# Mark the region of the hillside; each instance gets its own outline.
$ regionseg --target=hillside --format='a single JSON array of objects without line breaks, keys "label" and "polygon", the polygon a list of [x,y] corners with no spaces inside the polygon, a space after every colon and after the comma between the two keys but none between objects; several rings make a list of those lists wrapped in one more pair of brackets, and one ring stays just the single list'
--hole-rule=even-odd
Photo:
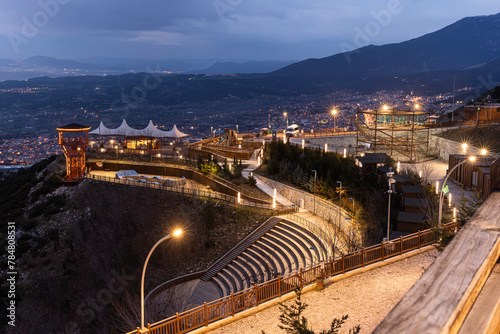
[{"label": "hillside", "polygon": [[404,42],[379,46],[371,45],[347,52],[320,59],[310,59],[296,63],[274,72],[277,75],[301,76],[305,75],[318,76],[337,76],[348,74],[360,79],[364,76],[379,75],[405,75],[420,72],[452,70],[459,70],[487,62],[500,57],[500,13],[495,15],[474,17],[468,17],[435,32]]},{"label": "hillside", "polygon": [[[122,308],[136,310],[139,306],[138,293],[143,262],[152,245],[175,227],[186,228],[181,240],[170,240],[156,250],[148,266],[146,281],[146,291],[169,279],[188,273],[202,270],[231,247],[254,227],[264,221],[268,212],[229,206],[223,204],[175,195],[162,191],[89,181],[85,181],[75,187],[62,187],[61,178],[64,173],[64,159],[54,157],[16,174],[4,177],[0,182],[2,222],[15,221],[17,242],[16,255],[17,284],[16,307],[16,319],[31,319],[27,321],[18,321],[15,328],[9,328],[9,333],[61,333],[65,332],[98,333],[122,332],[130,329],[130,319],[124,319],[119,315],[127,315],[116,310]],[[7,295],[6,276],[2,273],[2,294]],[[2,228],[3,249],[7,246],[6,228]],[[136,325],[140,322],[136,316],[131,322]],[[2,258],[6,263],[6,255],[2,251]],[[7,323],[3,316],[2,327]],[[8,302],[3,298],[2,307]]]}]

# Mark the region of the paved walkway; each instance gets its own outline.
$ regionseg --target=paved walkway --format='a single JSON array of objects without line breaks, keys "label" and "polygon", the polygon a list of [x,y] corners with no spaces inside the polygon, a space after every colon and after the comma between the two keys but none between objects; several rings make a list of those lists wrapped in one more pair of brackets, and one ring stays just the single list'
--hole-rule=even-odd
[{"label": "paved walkway", "polygon": [[[441,189],[449,166],[447,162],[438,159],[416,164],[402,164],[401,168],[408,168],[413,170],[417,173],[422,170],[422,176],[424,180],[426,180],[436,186],[436,181],[440,182],[439,183],[439,189]],[[448,178],[447,183],[449,191],[452,195],[452,203],[457,201],[462,195],[466,196],[470,199],[474,196],[474,192],[463,189],[450,178]]]},{"label": "paved walkway", "polygon": [[[250,159],[243,162],[243,164],[248,164],[248,167],[242,171],[242,177],[248,178],[250,173],[259,167],[258,164],[258,155],[261,150],[255,150]],[[269,186],[260,180],[259,176],[254,174],[254,176],[257,182],[256,185],[258,188],[272,198],[274,198],[274,189]],[[277,203],[287,206],[291,206],[293,203],[283,196],[277,192],[276,197]]]},{"label": "paved walkway", "polygon": [[[356,325],[361,325],[361,333],[371,333],[420,277],[435,259],[438,254],[436,250],[432,250],[361,274],[350,277],[327,286],[324,290],[306,293],[302,296],[302,300],[309,305],[303,314],[308,320],[309,326],[316,332],[330,328],[330,324],[333,318],[348,314],[349,318],[340,331],[342,333],[348,333],[350,328]],[[280,311],[277,305],[256,314],[247,317],[210,332],[212,334],[260,334],[262,329],[267,334],[280,334],[286,332],[278,328]],[[294,301],[289,301],[285,303],[289,305]]]}]

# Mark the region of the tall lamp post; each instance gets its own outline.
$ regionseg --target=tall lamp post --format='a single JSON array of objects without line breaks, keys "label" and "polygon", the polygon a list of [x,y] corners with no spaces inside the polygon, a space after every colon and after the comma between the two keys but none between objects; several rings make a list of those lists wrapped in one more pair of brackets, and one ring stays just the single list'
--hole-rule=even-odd
[{"label": "tall lamp post", "polygon": [[334,132],[336,132],[336,116],[338,112],[336,109],[332,109],[332,111],[331,112],[334,118]]},{"label": "tall lamp post", "polygon": [[391,240],[390,239],[390,222],[391,214],[390,216],[391,200],[392,188],[392,184],[396,182],[395,181],[393,178],[394,172],[393,173],[392,171],[387,173],[388,180],[389,186],[388,192],[389,196],[388,203],[388,210],[387,229],[387,241]]},{"label": "tall lamp post", "polygon": [[313,173],[314,171],[314,196],[313,194],[314,202],[313,212],[315,215],[315,199],[317,179],[317,172],[316,170],[312,170]]},{"label": "tall lamp post", "polygon": [[173,232],[173,233],[166,236],[160,239],[151,249],[145,261],[143,268],[141,282],[141,331],[146,329],[144,326],[144,281],[146,269],[149,260],[151,255],[155,249],[160,243],[173,237],[174,236],[178,237],[182,234],[182,230],[178,229]]},{"label": "tall lamp post", "polygon": [[[445,188],[447,180],[453,171],[459,166],[466,163],[473,163],[477,160],[476,156],[471,156],[465,160],[459,163],[452,168],[446,176],[443,182],[439,199],[439,207],[438,224],[438,228],[441,229],[442,227],[442,207],[444,198]],[[486,155],[487,151],[484,149],[482,150],[481,151],[481,155]]]},{"label": "tall lamp post", "polygon": [[288,129],[288,119],[287,112],[284,112],[283,115],[286,120],[286,126]]},{"label": "tall lamp post", "polygon": [[338,222],[338,227],[340,228],[341,219],[340,221],[341,215],[341,202],[342,186],[342,181],[338,181],[335,183],[340,184],[339,191],[339,205]]}]

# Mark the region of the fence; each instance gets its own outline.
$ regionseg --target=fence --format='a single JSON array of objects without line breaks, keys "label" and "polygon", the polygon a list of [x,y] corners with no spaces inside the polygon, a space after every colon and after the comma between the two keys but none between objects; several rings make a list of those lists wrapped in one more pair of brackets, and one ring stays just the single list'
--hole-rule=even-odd
[{"label": "fence", "polygon": [[[358,268],[421,248],[436,242],[436,234],[431,230],[426,230],[388,242],[357,250],[353,252],[312,266],[284,276],[280,276],[270,281],[261,284],[257,284],[250,288],[202,305],[156,323],[147,325],[148,333],[155,334],[182,334],[229,316],[233,316],[237,313],[251,308],[264,302],[281,296],[292,291],[297,287],[301,288],[313,283],[318,279],[322,279],[345,273]],[[457,222],[444,225],[443,230],[448,231],[455,230],[458,226]],[[142,330],[138,328],[128,334],[140,334]]]},{"label": "fence", "polygon": [[164,183],[140,181],[125,179],[114,178],[100,175],[88,174],[84,178],[133,186],[144,187],[153,189],[157,189],[181,194],[191,196],[214,199],[245,206],[254,207],[272,210],[277,210],[277,214],[285,214],[294,210],[294,208],[280,204],[276,204],[274,208],[270,202],[269,204],[250,201],[242,198],[238,202],[238,198],[233,196],[217,192],[194,189],[184,187],[174,186]]}]

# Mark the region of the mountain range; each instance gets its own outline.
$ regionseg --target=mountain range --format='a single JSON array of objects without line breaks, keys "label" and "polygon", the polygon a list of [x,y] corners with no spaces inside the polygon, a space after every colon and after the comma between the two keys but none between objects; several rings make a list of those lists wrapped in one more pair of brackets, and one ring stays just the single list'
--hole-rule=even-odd
[{"label": "mountain range", "polygon": [[[32,74],[39,77],[37,70],[53,71],[64,70],[65,74],[56,73],[52,76],[77,76],[83,74],[87,75],[83,82],[90,87],[106,83],[119,82],[121,86],[118,91],[135,87],[124,87],[125,83],[141,82],[142,78],[132,78],[130,73],[153,72],[169,77],[157,88],[162,101],[155,101],[162,104],[167,100],[178,103],[189,100],[215,100],[229,95],[244,98],[258,94],[279,95],[322,94],[341,89],[350,89],[362,92],[369,92],[385,90],[410,90],[422,95],[451,92],[454,80],[457,88],[470,87],[478,95],[500,84],[500,14],[465,18],[437,31],[408,41],[380,46],[368,45],[355,50],[317,59],[309,59],[290,64],[285,61],[255,62],[249,61],[237,63],[233,61],[201,60],[165,60],[92,58],[77,62],[44,57],[34,57],[21,62],[0,59],[0,80],[6,68],[20,75]],[[11,84],[17,87],[42,83],[47,86],[60,85],[62,80],[44,78],[43,80],[31,80],[21,83],[3,82],[0,86],[7,89]],[[81,81],[69,77],[64,86],[69,87]],[[107,75],[107,79],[100,77],[90,78],[100,71]],[[236,75],[213,76],[231,73],[240,73]],[[148,92],[148,99],[156,95]],[[114,74],[125,73],[115,78]],[[167,81],[169,86],[163,87]]]}]

